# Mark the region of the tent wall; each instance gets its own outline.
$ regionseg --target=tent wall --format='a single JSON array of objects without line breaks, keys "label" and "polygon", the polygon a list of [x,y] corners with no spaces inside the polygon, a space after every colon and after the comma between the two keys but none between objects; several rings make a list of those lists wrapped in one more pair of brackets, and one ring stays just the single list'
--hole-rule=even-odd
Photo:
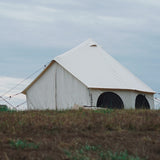
[{"label": "tent wall", "polygon": [[78,105],[90,105],[90,98],[89,91],[85,85],[84,85],[67,71],[65,69],[55,62],[44,74],[27,92],[26,94],[27,98],[27,103],[28,109],[68,109],[72,107],[77,104]]},{"label": "tent wall", "polygon": [[56,109],[55,106],[55,73],[55,67],[53,64],[53,66],[49,68],[41,78],[37,80],[37,82],[32,85],[32,87],[27,90],[26,94],[27,102],[27,106],[29,110],[32,109]]},{"label": "tent wall", "polygon": [[[96,106],[97,102],[98,99],[101,94],[105,92],[111,92],[115,93],[120,96],[123,102],[125,110],[126,109],[135,109],[135,101],[138,94],[145,94],[140,92],[132,91],[111,90],[89,89],[71,74],[62,67],[62,66],[55,62],[44,74],[44,75],[40,77],[41,78],[37,80],[37,82],[32,85],[27,91],[26,95],[27,99],[27,103],[28,109],[41,109],[39,110],[48,109],[69,109],[73,107],[74,105],[87,106]],[[155,109],[154,108],[153,94],[146,93],[145,96],[147,99],[149,103],[151,109]]]},{"label": "tent wall", "polygon": [[90,105],[90,99],[89,92],[88,88],[73,76],[67,71],[59,65],[57,65],[57,103],[58,109],[67,109],[71,108],[75,105],[79,105],[81,106],[86,105]]},{"label": "tent wall", "polygon": [[[126,109],[135,109],[135,103],[137,95],[141,94],[144,95],[144,93],[133,91],[129,91],[125,90],[127,91],[113,90],[109,90],[105,89],[107,90],[90,89],[90,90],[92,97],[93,100],[92,105],[95,106],[96,106],[97,102],[98,99],[101,94],[105,92],[112,92],[118,95],[119,95],[123,102],[125,110]],[[145,96],[149,103],[150,107],[150,109],[154,109],[154,105],[153,94],[145,93]]]}]

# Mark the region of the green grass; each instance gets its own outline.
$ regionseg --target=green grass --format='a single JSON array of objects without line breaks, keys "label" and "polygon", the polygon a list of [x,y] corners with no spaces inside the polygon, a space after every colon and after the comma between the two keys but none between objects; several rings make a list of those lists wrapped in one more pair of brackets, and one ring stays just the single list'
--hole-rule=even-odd
[{"label": "green grass", "polygon": [[69,158],[71,160],[91,160],[92,158],[93,153],[94,154],[94,158],[95,156],[97,160],[145,160],[137,156],[133,156],[128,154],[127,151],[118,152],[108,151],[104,151],[101,146],[94,146],[86,144],[86,145],[80,147],[80,148],[73,151],[66,150],[64,151],[68,159]]},{"label": "green grass", "polygon": [[24,141],[19,139],[17,140],[11,140],[10,142],[10,146],[17,149],[23,149],[27,148],[32,149],[38,149],[39,147],[40,146],[34,143],[28,142],[24,140]]},{"label": "green grass", "polygon": [[100,160],[143,160],[145,159],[141,159],[141,158],[137,156],[133,156],[128,154],[127,151],[119,152],[120,153],[116,152],[108,151],[105,153],[106,152],[101,152],[100,155]]},{"label": "green grass", "polygon": [[115,110],[111,109],[97,109],[99,110],[94,110],[95,113],[105,113],[103,114],[110,113],[111,113]]}]

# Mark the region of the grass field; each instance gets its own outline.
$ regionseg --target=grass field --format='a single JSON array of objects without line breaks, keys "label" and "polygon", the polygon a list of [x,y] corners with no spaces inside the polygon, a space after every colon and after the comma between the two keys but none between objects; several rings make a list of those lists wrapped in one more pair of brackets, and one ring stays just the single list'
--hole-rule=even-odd
[{"label": "grass field", "polygon": [[9,160],[30,160],[34,159],[47,160],[120,160],[160,160],[160,111],[144,110],[92,110],[82,110],[54,111],[36,111],[14,112],[0,111],[0,159]]}]

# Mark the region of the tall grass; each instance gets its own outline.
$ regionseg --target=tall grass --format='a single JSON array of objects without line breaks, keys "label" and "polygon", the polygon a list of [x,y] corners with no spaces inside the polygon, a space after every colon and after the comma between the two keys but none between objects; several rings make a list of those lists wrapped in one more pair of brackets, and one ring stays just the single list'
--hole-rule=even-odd
[{"label": "tall grass", "polygon": [[103,129],[104,130],[123,130],[146,131],[160,131],[160,111],[142,110],[118,110],[110,111],[100,110],[102,111],[83,110],[75,111],[72,110],[68,111],[61,112],[51,111],[33,111],[17,112],[13,112],[11,115],[7,112],[0,112],[0,130],[5,132],[12,133],[13,127],[14,127],[16,132],[20,132],[27,131],[29,127],[32,132],[36,132],[37,129],[43,129],[44,132],[47,131],[49,132],[54,130],[57,131],[61,130],[72,131],[76,130],[79,131]]}]

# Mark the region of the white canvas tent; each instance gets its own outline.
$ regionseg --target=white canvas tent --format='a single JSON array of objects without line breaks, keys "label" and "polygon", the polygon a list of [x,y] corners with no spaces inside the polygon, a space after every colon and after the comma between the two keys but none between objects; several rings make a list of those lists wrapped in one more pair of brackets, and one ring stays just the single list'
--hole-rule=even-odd
[{"label": "white canvas tent", "polygon": [[156,97],[154,99],[154,103],[155,109],[160,109],[160,98]]},{"label": "white canvas tent", "polygon": [[75,105],[89,106],[93,106],[115,108],[133,108],[154,108],[153,99],[154,91],[131,73],[112,57],[102,49],[102,47],[95,42],[89,39],[78,46],[65,53],[61,55],[56,57],[42,73],[25,89],[22,93],[26,94],[28,109],[67,109],[71,108]]}]

